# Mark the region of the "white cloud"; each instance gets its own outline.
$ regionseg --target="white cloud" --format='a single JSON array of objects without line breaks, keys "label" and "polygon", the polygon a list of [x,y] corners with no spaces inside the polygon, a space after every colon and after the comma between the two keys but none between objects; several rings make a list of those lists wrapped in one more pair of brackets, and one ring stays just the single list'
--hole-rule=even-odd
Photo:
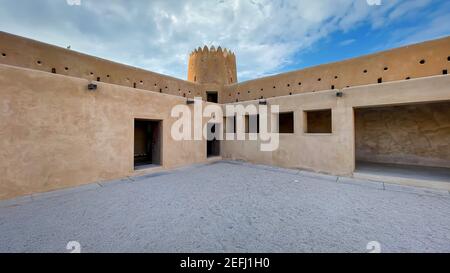
[{"label": "white cloud", "polygon": [[81,0],[66,0],[67,4],[71,6],[76,5],[78,6],[81,5]]},{"label": "white cloud", "polygon": [[382,4],[382,0],[366,0],[367,4],[371,6],[375,5],[379,5],[378,6]]},{"label": "white cloud", "polygon": [[352,44],[357,40],[353,39],[349,39],[345,40],[339,43],[340,46],[347,46]]},{"label": "white cloud", "polygon": [[[81,7],[74,10],[65,4],[77,0],[60,0],[67,7],[59,6],[55,0],[41,0],[38,15],[33,7],[35,1],[23,0],[0,0],[3,8],[0,12],[0,29],[63,46],[71,45],[72,49],[186,79],[188,55],[194,49],[205,44],[226,47],[237,53],[239,80],[253,78],[278,72],[291,63],[294,55],[310,47],[320,40],[335,32],[341,31],[346,32],[362,24],[368,24],[375,28],[382,27],[426,5],[430,0],[383,0],[381,5],[369,6],[366,0],[284,0],[280,1],[262,0],[154,0],[150,1],[146,0],[83,0]],[[349,40],[341,44],[351,44]]]}]

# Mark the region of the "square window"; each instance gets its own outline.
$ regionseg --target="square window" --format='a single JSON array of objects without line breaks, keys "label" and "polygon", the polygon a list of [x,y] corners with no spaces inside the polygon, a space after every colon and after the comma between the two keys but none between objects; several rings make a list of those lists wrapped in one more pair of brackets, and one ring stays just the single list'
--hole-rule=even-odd
[{"label": "square window", "polygon": [[332,132],[332,113],[331,109],[328,109],[324,110],[305,111],[305,133],[312,134],[322,134],[320,133],[331,134]]},{"label": "square window", "polygon": [[278,118],[279,116],[278,123],[279,129],[279,133],[288,134],[293,134],[294,132],[294,113],[292,112],[288,112],[284,113],[279,113]]}]

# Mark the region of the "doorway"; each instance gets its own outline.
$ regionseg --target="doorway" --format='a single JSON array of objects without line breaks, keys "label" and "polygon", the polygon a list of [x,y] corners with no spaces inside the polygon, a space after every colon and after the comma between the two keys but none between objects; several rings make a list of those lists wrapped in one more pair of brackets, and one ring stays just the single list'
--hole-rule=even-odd
[{"label": "doorway", "polygon": [[219,103],[218,102],[218,92],[214,91],[208,91],[206,92],[207,98],[207,102]]},{"label": "doorway", "polygon": [[[213,139],[211,140],[207,140],[207,157],[213,157],[220,156],[220,142],[216,137],[216,129],[217,131],[219,127],[218,124],[212,123],[208,123],[208,134],[209,136],[211,132],[214,136],[215,135]],[[208,139],[212,138],[208,136]]]},{"label": "doorway", "polygon": [[134,124],[134,168],[139,169],[153,167],[161,165],[161,134],[162,132],[161,127],[162,121],[149,120],[135,119]]}]

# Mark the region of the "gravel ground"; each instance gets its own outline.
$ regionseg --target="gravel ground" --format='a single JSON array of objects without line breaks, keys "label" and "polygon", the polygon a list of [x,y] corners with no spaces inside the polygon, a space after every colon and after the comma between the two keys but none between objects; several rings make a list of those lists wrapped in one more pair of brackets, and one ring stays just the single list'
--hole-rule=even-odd
[{"label": "gravel ground", "polygon": [[0,203],[0,252],[68,252],[66,246],[69,241],[79,241],[82,252],[369,252],[366,248],[369,241],[379,241],[382,252],[450,252],[450,196],[448,192],[425,190],[316,174],[305,172],[237,162],[220,162],[215,164],[195,166],[174,171],[98,184],[8,201]]}]

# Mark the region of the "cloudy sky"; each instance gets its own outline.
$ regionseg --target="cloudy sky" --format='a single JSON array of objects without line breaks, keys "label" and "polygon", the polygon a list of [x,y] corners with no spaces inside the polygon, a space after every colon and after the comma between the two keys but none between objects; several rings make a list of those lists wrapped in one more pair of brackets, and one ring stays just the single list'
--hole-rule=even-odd
[{"label": "cloudy sky", "polygon": [[353,57],[403,45],[450,35],[450,1],[446,0],[235,0],[45,0],[0,0],[0,30],[65,47],[69,45],[74,50],[181,78],[186,80],[188,55],[195,47],[206,45],[219,45],[233,50],[237,54],[239,82],[260,77]]}]

